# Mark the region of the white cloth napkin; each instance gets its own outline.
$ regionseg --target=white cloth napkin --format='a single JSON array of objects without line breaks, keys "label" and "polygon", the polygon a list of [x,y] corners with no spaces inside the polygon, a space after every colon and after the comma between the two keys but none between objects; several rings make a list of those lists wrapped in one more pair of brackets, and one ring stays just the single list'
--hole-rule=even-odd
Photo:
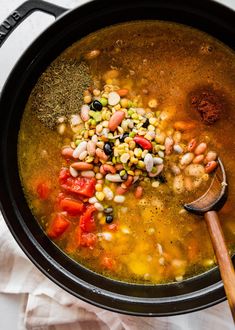
[{"label": "white cloth napkin", "polygon": [[25,255],[14,240],[0,213],[0,292],[16,294],[25,294],[23,321],[24,325],[27,330],[120,330],[134,330],[138,329],[145,330],[155,329],[160,330],[230,330],[234,329],[232,318],[228,306],[227,301],[211,308],[202,311],[189,314],[171,317],[154,318],[146,317],[136,317],[123,315],[111,312],[95,307],[76,298],[63,290],[43,275],[31,262]]}]

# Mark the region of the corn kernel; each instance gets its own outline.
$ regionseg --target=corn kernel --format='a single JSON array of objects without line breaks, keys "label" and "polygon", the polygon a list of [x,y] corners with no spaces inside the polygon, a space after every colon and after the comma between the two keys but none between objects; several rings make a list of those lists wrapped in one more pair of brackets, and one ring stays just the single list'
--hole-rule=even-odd
[{"label": "corn kernel", "polygon": [[136,120],[140,119],[139,118],[138,114],[134,113],[131,115],[131,117],[132,119]]},{"label": "corn kernel", "polygon": [[164,143],[165,139],[165,134],[163,133],[157,133],[155,137],[155,140],[156,142],[161,144]]},{"label": "corn kernel", "polygon": [[88,156],[85,161],[88,163],[92,163],[94,159],[94,157],[90,156]]},{"label": "corn kernel", "polygon": [[103,109],[101,115],[103,120],[107,120],[106,119],[107,110]]},{"label": "corn kernel", "polygon": [[127,136],[124,140],[125,143],[130,143],[128,142],[132,141],[132,138],[128,137]]},{"label": "corn kernel", "polygon": [[86,129],[89,129],[91,122],[86,122],[84,126],[85,126]]},{"label": "corn kernel", "polygon": [[120,126],[118,126],[117,129],[120,134],[123,134],[124,131],[122,127]]},{"label": "corn kernel", "polygon": [[104,216],[103,212],[99,212],[97,215],[98,220],[101,220]]},{"label": "corn kernel", "polygon": [[101,184],[96,184],[95,187],[96,191],[101,192],[103,188]]},{"label": "corn kernel", "polygon": [[155,127],[153,125],[149,125],[148,128],[149,131],[155,131]]},{"label": "corn kernel", "polygon": [[124,98],[122,99],[121,99],[120,103],[122,104],[120,105],[124,108],[127,108],[128,107],[128,103],[129,103],[128,99]]},{"label": "corn kernel", "polygon": [[210,175],[205,173],[202,177],[203,182],[204,181],[208,181],[209,177],[209,176]]},{"label": "corn kernel", "polygon": [[148,106],[151,108],[156,108],[158,104],[158,103],[156,99],[153,99],[148,102]]},{"label": "corn kernel", "polygon": [[129,147],[132,151],[136,146],[136,145],[135,141],[131,140],[129,143]]},{"label": "corn kernel", "polygon": [[99,167],[97,166],[96,165],[93,169],[93,170],[95,173],[99,173]]},{"label": "corn kernel", "polygon": [[135,148],[134,150],[134,154],[137,158],[141,158],[142,152],[143,151],[139,148]]},{"label": "corn kernel", "polygon": [[106,112],[105,118],[104,119],[109,121],[111,117],[111,113],[110,112]]},{"label": "corn kernel", "polygon": [[99,173],[96,174],[96,179],[99,180],[101,180],[103,178],[103,174]]},{"label": "corn kernel", "polygon": [[106,222],[106,220],[104,216],[102,216],[102,217],[99,221],[100,225],[104,225]]},{"label": "corn kernel", "polygon": [[116,111],[117,110],[120,110],[121,108],[121,106],[122,105],[118,104],[114,107]]},{"label": "corn kernel", "polygon": [[89,135],[91,138],[94,134],[94,130],[89,130]]},{"label": "corn kernel", "polygon": [[102,126],[105,128],[107,128],[109,123],[107,120],[106,120],[102,122]]},{"label": "corn kernel", "polygon": [[143,161],[138,161],[138,164],[139,168],[145,168],[145,165]]},{"label": "corn kernel", "polygon": [[142,175],[142,171],[140,170],[135,170],[135,176],[139,176]]},{"label": "corn kernel", "polygon": [[154,126],[156,126],[156,125],[158,122],[157,118],[156,118],[153,117],[149,119],[149,123]]},{"label": "corn kernel", "polygon": [[85,96],[84,97],[84,103],[88,104],[91,103],[92,100],[91,95],[87,95]]},{"label": "corn kernel", "polygon": [[134,176],[134,171],[130,170],[126,172],[129,173],[127,174]]},{"label": "corn kernel", "polygon": [[107,85],[112,85],[113,81],[113,79],[109,78],[110,79],[106,79],[106,81],[105,81]]},{"label": "corn kernel", "polygon": [[93,95],[95,96],[99,96],[100,94],[100,90],[96,89],[93,90]]},{"label": "corn kernel", "polygon": [[153,140],[154,137],[151,135],[147,133],[144,137],[148,140],[150,141]]},{"label": "corn kernel", "polygon": [[152,187],[154,188],[158,188],[160,184],[159,181],[155,181],[153,182],[152,183]]},{"label": "corn kernel", "polygon": [[134,157],[131,157],[130,162],[133,164],[137,164],[138,163],[138,159]]},{"label": "corn kernel", "polygon": [[103,201],[105,197],[105,194],[101,191],[97,191],[95,195],[95,196],[99,201]]},{"label": "corn kernel", "polygon": [[89,135],[89,133],[90,132],[86,131],[84,133],[84,138],[87,139],[88,139]]}]

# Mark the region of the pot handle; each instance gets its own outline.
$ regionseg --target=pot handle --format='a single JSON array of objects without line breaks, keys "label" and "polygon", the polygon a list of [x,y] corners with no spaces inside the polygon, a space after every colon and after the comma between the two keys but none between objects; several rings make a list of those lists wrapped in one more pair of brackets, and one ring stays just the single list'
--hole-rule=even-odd
[{"label": "pot handle", "polygon": [[41,11],[49,14],[54,16],[56,18],[69,9],[65,8],[64,8],[54,4],[45,1],[39,0],[28,0],[21,5],[8,16],[0,26],[0,47],[2,46],[6,39],[7,39],[17,26],[21,24],[29,15],[35,11]]}]

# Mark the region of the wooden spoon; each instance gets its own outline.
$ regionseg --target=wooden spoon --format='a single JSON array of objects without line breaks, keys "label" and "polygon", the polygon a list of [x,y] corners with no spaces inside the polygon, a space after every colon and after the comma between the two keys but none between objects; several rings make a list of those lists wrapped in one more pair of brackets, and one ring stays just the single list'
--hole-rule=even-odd
[{"label": "wooden spoon", "polygon": [[188,204],[185,204],[184,207],[187,211],[204,216],[209,232],[219,267],[225,290],[227,297],[234,321],[235,323],[235,274],[233,265],[230,257],[228,251],[223,233],[218,216],[216,211],[218,211],[224,204],[227,198],[228,185],[227,184],[225,171],[221,160],[218,158],[218,166],[213,178],[210,186],[208,190],[201,197],[194,201]]}]

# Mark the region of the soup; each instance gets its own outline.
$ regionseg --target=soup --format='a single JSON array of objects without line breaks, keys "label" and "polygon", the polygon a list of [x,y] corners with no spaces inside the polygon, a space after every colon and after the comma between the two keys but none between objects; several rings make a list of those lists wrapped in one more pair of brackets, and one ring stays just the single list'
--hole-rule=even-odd
[{"label": "soup", "polygon": [[235,159],[234,119],[235,95],[233,91],[235,83],[235,54],[218,41],[203,33],[185,26],[167,22],[144,21],[121,24],[98,31],[77,42],[63,52],[47,69],[39,79],[31,94],[23,115],[19,136],[18,151],[19,171],[26,198],[34,216],[45,232],[64,253],[93,271],[118,280],[136,283],[156,284],[184,280],[214,267],[216,263],[212,247],[203,218],[186,212],[184,204],[195,199],[207,190],[216,169],[218,155],[223,160],[227,172],[229,185],[229,198],[220,213],[223,228],[230,252],[234,252],[235,244],[234,203]]}]

